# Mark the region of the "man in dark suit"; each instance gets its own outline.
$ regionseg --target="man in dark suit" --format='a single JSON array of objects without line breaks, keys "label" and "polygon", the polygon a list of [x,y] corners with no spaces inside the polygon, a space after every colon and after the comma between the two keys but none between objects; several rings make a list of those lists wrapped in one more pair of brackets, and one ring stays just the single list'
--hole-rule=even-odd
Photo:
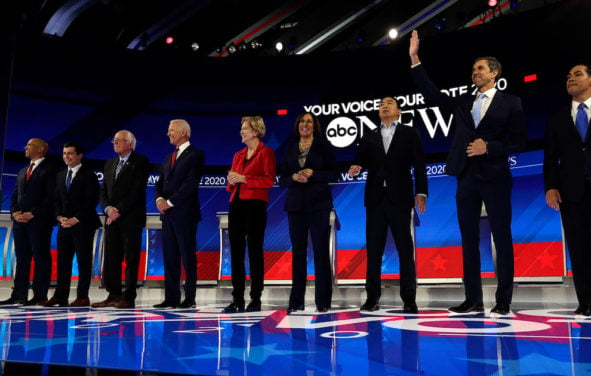
[{"label": "man in dark suit", "polygon": [[[121,309],[134,308],[135,304],[138,273],[142,241],[142,232],[146,224],[146,187],[149,171],[149,162],[146,157],[135,152],[136,140],[132,132],[125,130],[121,130],[116,133],[112,141],[114,150],[118,156],[107,161],[104,167],[104,178],[100,193],[101,206],[106,216],[102,273],[103,282],[108,293],[107,298],[103,301],[92,304],[92,308],[109,307],[113,306]],[[122,290],[122,263],[125,258],[126,263],[125,276],[125,291]]]},{"label": "man in dark suit", "polygon": [[546,132],[544,154],[544,179],[547,204],[556,210],[560,210],[561,217],[572,266],[575,289],[579,305],[574,313],[591,317],[591,143],[589,127],[591,100],[591,65],[581,64],[573,67],[567,75],[566,88],[568,93],[572,98],[570,106],[559,112],[549,120]]},{"label": "man in dark suit", "polygon": [[55,211],[59,226],[58,235],[57,286],[53,297],[41,305],[48,307],[53,306],[67,306],[70,290],[73,260],[75,254],[78,264],[78,273],[77,298],[69,305],[73,307],[84,307],[90,305],[89,294],[92,272],[93,241],[95,232],[101,225],[96,209],[99,198],[99,184],[97,176],[92,169],[81,164],[84,150],[79,144],[72,142],[64,144],[63,150],[63,159],[68,168],[58,173],[56,178]]},{"label": "man in dark suit", "polygon": [[[43,139],[34,138],[29,140],[25,148],[25,155],[31,162],[29,166],[19,171],[16,186],[13,192],[10,211],[14,222],[13,231],[16,260],[16,265],[14,281],[14,288],[10,298],[0,302],[0,305],[17,304],[35,305],[46,301],[51,275],[51,269],[52,263],[50,251],[52,230],[55,224],[54,207],[54,198],[56,167],[45,158],[48,151],[49,145]],[[32,259],[36,260],[32,287],[34,296],[31,300],[27,300],[28,296],[29,280]]]},{"label": "man in dark suit", "polygon": [[[196,241],[197,224],[201,217],[198,193],[199,183],[203,174],[204,160],[204,153],[199,149],[191,145],[189,141],[191,133],[190,125],[185,120],[177,119],[170,122],[167,134],[171,144],[175,146],[176,150],[165,158],[162,167],[162,172],[155,186],[156,205],[161,214],[162,223],[163,254],[165,274],[165,297],[164,301],[153,306],[157,308],[195,308],[196,282],[197,278]],[[184,287],[185,298],[179,305],[181,294],[179,287],[181,278],[181,260],[186,274],[186,279]]]},{"label": "man in dark suit", "polygon": [[472,68],[472,81],[478,92],[477,96],[465,94],[453,99],[445,95],[432,83],[418,57],[419,43],[418,33],[413,30],[409,50],[412,66],[411,72],[415,81],[428,103],[436,105],[453,114],[454,135],[448,156],[446,174],[457,176],[456,204],[462,241],[465,300],[461,305],[449,308],[453,313],[484,312],[482,290],[479,243],[480,235],[479,224],[483,202],[486,209],[496,250],[498,284],[496,294],[496,304],[491,313],[499,315],[509,315],[512,298],[514,267],[513,245],[511,229],[511,200],[512,178],[507,157],[525,148],[527,138],[525,119],[520,98],[500,92],[493,87],[501,72],[501,64],[493,57],[476,58]]},{"label": "man in dark suit", "polygon": [[[411,233],[411,222],[414,205],[420,214],[426,210],[426,197],[428,193],[425,156],[419,134],[415,129],[401,124],[400,119],[401,110],[398,101],[392,97],[386,97],[381,100],[379,111],[381,127],[366,134],[360,141],[354,162],[348,172],[351,177],[356,176],[365,168],[368,172],[365,189],[367,262],[366,283],[367,301],[361,306],[361,310],[372,311],[378,310],[381,293],[381,272],[382,258],[386,242],[388,227],[393,235],[400,261],[400,293],[403,303],[404,313],[417,313],[416,296],[416,274],[414,254],[414,243]],[[414,190],[411,170],[414,166]]]}]

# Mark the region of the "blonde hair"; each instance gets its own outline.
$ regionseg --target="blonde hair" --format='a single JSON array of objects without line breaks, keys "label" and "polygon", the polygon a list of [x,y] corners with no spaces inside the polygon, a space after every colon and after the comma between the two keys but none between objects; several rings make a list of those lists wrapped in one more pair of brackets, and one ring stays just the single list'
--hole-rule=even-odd
[{"label": "blonde hair", "polygon": [[259,139],[263,137],[265,137],[264,136],[266,132],[266,128],[263,120],[262,117],[258,116],[246,116],[242,118],[241,123],[247,122],[252,129],[256,132]]}]

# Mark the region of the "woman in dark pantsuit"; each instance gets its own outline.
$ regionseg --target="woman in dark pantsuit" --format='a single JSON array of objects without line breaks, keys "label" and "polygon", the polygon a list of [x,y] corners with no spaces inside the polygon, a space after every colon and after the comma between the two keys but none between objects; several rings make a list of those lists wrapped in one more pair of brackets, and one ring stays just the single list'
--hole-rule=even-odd
[{"label": "woman in dark pantsuit", "polygon": [[321,138],[320,123],[312,113],[303,113],[296,119],[294,131],[294,141],[287,145],[280,176],[280,186],[288,188],[285,205],[288,215],[289,229],[292,246],[292,288],[289,300],[288,312],[303,310],[307,275],[307,260],[308,234],[310,234],[314,255],[315,283],[315,303],[318,312],[325,312],[330,309],[332,294],[332,270],[330,262],[329,245],[330,226],[329,219],[333,205],[331,191],[328,183],[337,180],[336,162],[331,146]]}]

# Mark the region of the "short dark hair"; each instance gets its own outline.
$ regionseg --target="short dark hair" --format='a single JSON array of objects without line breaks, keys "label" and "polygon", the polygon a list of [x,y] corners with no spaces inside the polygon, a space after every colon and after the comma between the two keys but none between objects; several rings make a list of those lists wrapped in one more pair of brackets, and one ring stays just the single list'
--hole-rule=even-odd
[{"label": "short dark hair", "polygon": [[498,73],[495,79],[496,82],[501,76],[502,72],[502,66],[499,60],[495,57],[490,56],[486,56],[484,57],[480,57],[474,60],[474,63],[481,60],[486,60],[488,64],[490,71],[497,71]]},{"label": "short dark hair", "polygon": [[312,117],[313,123],[313,136],[316,137],[320,137],[322,132],[321,129],[320,123],[317,117],[317,116],[310,112],[303,112],[296,118],[294,126],[294,130],[293,134],[295,137],[299,137],[299,123],[301,120],[305,115],[309,115]]},{"label": "short dark hair", "polygon": [[83,146],[76,142],[66,142],[65,144],[64,142],[63,148],[67,148],[72,147],[75,149],[77,155],[78,154],[83,154],[84,152]]},{"label": "short dark hair", "polygon": [[392,98],[393,100],[396,104],[398,109],[401,109],[401,106],[399,100],[394,96],[390,95],[386,95],[382,97],[381,96],[380,103],[386,98]]}]

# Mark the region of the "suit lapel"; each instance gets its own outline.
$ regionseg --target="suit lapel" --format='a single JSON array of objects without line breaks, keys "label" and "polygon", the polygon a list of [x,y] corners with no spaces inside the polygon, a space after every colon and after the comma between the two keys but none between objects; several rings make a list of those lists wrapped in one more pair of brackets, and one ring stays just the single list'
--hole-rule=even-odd
[{"label": "suit lapel", "polygon": [[[192,148],[190,144],[177,158],[174,165],[171,170],[174,170],[178,163],[188,155],[192,150]],[[171,153],[171,157],[172,159],[172,155]],[[170,167],[170,164],[169,165]]]}]

